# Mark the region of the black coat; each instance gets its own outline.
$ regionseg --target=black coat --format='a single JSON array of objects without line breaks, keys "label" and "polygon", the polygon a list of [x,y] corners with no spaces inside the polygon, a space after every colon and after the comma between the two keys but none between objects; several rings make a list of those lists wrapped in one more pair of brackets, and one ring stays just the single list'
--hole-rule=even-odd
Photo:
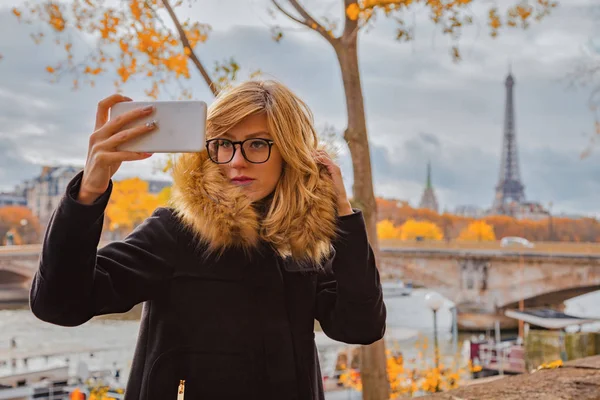
[{"label": "black coat", "polygon": [[64,326],[79,326],[97,315],[126,312],[139,303],[144,303],[140,330],[126,392],[126,400],[175,400],[180,379],[186,379],[185,399],[324,399],[322,381],[314,338],[314,319],[319,321],[326,335],[335,340],[353,344],[370,344],[382,338],[385,330],[386,309],[383,301],[380,280],[361,212],[339,218],[338,223],[343,233],[333,244],[335,254],[323,270],[307,269],[278,257],[264,242],[250,254],[231,248],[220,257],[206,254],[170,208],[160,208],[125,239],[98,249],[104,214],[112,187],[92,205],[84,205],[75,201],[81,178],[80,173],[69,185],[66,193],[52,217],[45,235],[39,268],[32,283],[30,302],[33,313],[42,320]]}]

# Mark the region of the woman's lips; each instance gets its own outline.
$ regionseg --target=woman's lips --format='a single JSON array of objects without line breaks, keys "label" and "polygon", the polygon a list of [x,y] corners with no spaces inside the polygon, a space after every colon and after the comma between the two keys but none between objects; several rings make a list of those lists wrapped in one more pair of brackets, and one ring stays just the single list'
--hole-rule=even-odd
[{"label": "woman's lips", "polygon": [[231,181],[234,184],[241,186],[246,186],[250,184],[254,181],[254,179],[246,177],[238,177],[231,179]]}]

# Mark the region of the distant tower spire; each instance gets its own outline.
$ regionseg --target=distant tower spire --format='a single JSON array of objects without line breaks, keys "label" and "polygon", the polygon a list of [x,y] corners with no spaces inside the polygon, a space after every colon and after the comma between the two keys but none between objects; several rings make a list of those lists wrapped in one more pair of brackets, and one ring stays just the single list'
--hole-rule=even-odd
[{"label": "distant tower spire", "polygon": [[439,210],[437,199],[433,188],[431,174],[431,162],[428,162],[427,166],[427,170],[426,185],[420,201],[419,208],[424,208],[432,210],[439,213],[438,208]]},{"label": "distant tower spire", "polygon": [[498,183],[496,187],[496,191],[494,203],[492,207],[492,212],[500,214],[510,214],[510,209],[509,204],[514,203],[519,204],[525,202],[524,187],[521,181],[519,168],[517,146],[515,130],[515,123],[513,89],[515,82],[509,66],[509,72],[505,81],[506,92],[504,124],[502,157]]},{"label": "distant tower spire", "polygon": [[429,161],[427,165],[427,173],[426,188],[432,188],[431,173],[431,162]]}]

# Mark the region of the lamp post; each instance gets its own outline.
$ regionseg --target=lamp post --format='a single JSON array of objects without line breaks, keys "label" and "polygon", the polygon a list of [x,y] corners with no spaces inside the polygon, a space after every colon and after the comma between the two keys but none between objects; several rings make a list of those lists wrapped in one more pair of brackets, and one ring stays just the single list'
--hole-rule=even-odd
[{"label": "lamp post", "polygon": [[27,230],[28,220],[24,218],[20,220],[20,224],[22,228],[21,230],[22,232],[21,236],[22,242],[22,244],[27,244],[27,240],[26,236]]},{"label": "lamp post", "polygon": [[[533,248],[534,244],[526,239],[521,237],[503,237],[500,243],[502,247],[506,247],[515,244],[525,248]],[[523,278],[524,272],[523,254],[521,250],[519,253],[520,287],[519,311],[523,312],[524,310]],[[524,341],[524,325],[523,321],[519,319],[519,332],[518,334],[520,342],[523,343]]]},{"label": "lamp post", "polygon": [[442,296],[435,292],[431,292],[426,295],[425,298],[426,305],[433,311],[434,329],[434,351],[435,365],[436,369],[439,369],[439,348],[438,344],[437,321],[437,312],[441,307],[443,303],[443,299]]}]

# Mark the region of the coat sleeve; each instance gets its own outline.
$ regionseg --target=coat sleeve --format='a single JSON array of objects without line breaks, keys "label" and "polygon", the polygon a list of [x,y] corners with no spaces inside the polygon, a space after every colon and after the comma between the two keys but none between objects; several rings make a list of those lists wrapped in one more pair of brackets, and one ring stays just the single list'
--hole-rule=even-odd
[{"label": "coat sleeve", "polygon": [[85,205],[75,200],[80,187],[82,172],[69,183],[66,192],[52,215],[45,233],[39,267],[33,278],[30,294],[30,306],[34,314],[41,320],[63,326],[74,326],[82,324],[97,315],[125,312],[137,304],[154,298],[167,290],[169,279],[172,273],[171,263],[167,263],[167,256],[174,257],[172,232],[169,228],[169,221],[173,218],[170,210],[161,207],[122,241],[113,242],[98,250],[106,207],[112,190],[112,181],[107,191],[91,205]]},{"label": "coat sleeve", "polygon": [[386,325],[386,309],[383,299],[380,277],[376,265],[373,251],[368,241],[364,219],[361,212],[356,210],[353,214],[339,218],[339,235],[333,244],[335,253],[325,273],[319,275],[317,286],[316,314],[325,334],[335,340],[352,344],[370,344],[380,339],[384,336]]}]

